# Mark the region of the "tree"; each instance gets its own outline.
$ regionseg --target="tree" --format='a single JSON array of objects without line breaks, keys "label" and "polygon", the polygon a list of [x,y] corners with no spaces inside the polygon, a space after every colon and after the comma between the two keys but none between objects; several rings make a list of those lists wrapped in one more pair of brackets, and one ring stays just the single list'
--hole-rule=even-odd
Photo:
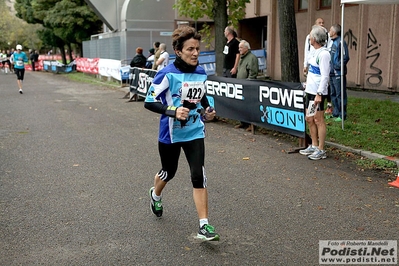
[{"label": "tree", "polygon": [[300,82],[299,73],[298,48],[297,40],[296,25],[295,14],[294,1],[290,0],[278,0],[278,5],[279,23],[281,55],[281,80],[288,82]]},{"label": "tree", "polygon": [[64,1],[57,2],[53,8],[47,12],[47,14],[43,21],[45,26],[52,29],[56,36],[65,41],[66,45],[69,45],[69,54],[71,59],[72,56],[70,44],[74,43],[78,45],[81,52],[82,44],[83,40],[88,40],[93,33],[98,33],[102,27],[102,23],[92,10],[88,8],[88,7],[83,0],[76,0],[72,1],[68,0],[62,0]]},{"label": "tree", "polygon": [[[216,66],[216,72],[218,75],[222,75],[223,61],[223,56],[222,52],[225,43],[224,32],[225,27],[230,24],[235,27],[237,27],[239,21],[245,17],[245,9],[246,3],[250,3],[250,0],[177,0],[173,8],[178,9],[179,15],[187,17],[197,21],[201,18],[206,17],[213,19],[215,28],[215,44]],[[205,36],[210,36],[210,28],[206,25],[200,32]],[[210,43],[210,39],[206,40]]]},{"label": "tree", "polygon": [[11,14],[9,9],[6,5],[4,1],[0,1],[0,48],[1,50],[6,49],[4,50],[10,49],[15,47],[17,43],[22,45],[26,49],[30,48],[35,49],[39,49],[42,45],[41,41],[36,34],[31,34],[41,28],[41,26],[36,24],[28,24],[24,21],[16,17]]},{"label": "tree", "polygon": [[41,23],[46,29],[41,31],[39,34],[47,45],[51,47],[55,46],[59,48],[63,59],[63,63],[66,64],[65,46],[68,47],[70,58],[72,58],[72,44],[76,44],[81,52],[82,42],[89,39],[91,35],[101,32],[102,23],[95,13],[89,8],[84,0],[34,0],[16,0],[15,8],[17,12],[17,16],[23,19],[29,23]]}]

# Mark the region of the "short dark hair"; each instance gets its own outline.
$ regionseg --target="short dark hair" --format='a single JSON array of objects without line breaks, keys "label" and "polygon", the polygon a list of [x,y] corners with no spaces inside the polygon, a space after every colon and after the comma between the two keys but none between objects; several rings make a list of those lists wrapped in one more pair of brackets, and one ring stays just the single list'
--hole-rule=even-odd
[{"label": "short dark hair", "polygon": [[160,44],[160,42],[158,41],[156,42],[154,42],[154,46],[157,48],[159,48]]},{"label": "short dark hair", "polygon": [[338,36],[341,36],[341,25],[339,24],[334,24],[332,27]]},{"label": "short dark hair", "polygon": [[181,51],[183,47],[185,41],[189,40],[189,39],[193,38],[199,41],[201,41],[201,36],[193,27],[187,26],[181,26],[174,30],[174,31],[172,35],[172,46],[174,50]]}]

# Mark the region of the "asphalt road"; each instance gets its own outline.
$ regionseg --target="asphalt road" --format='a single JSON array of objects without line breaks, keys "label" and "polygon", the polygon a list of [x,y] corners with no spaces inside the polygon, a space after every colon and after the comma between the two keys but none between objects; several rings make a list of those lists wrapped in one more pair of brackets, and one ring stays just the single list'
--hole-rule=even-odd
[{"label": "asphalt road", "polygon": [[359,171],[350,159],[343,159],[332,154],[325,160],[312,161],[297,153],[286,153],[297,144],[273,135],[252,135],[222,122],[207,123],[206,154],[206,166],[209,188],[210,222],[222,236],[220,242],[199,242],[194,238],[198,226],[187,165],[183,155],[176,177],[164,190],[164,216],[158,220],[149,210],[148,190],[152,185],[154,174],[161,168],[157,151],[158,115],[145,110],[142,102],[126,102],[125,91],[69,81],[62,75],[26,72],[23,96],[18,93],[15,74],[0,74],[0,265],[319,265],[319,240],[397,240],[399,236],[399,190],[388,186],[386,177],[383,173]]}]

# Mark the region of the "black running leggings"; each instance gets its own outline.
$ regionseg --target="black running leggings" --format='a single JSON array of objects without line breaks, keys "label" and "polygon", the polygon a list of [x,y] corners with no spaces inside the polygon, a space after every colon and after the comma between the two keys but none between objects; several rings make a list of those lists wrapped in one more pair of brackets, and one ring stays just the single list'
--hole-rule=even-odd
[{"label": "black running leggings", "polygon": [[14,71],[17,76],[17,80],[24,80],[25,69],[22,69],[14,68]]},{"label": "black running leggings", "polygon": [[182,148],[183,150],[190,168],[191,178],[192,183],[194,188],[207,188],[207,181],[204,168],[204,163],[205,149],[204,140],[205,139],[201,138],[190,141],[170,144],[166,144],[159,142],[158,147],[161,160],[162,168],[163,169],[159,171],[158,175],[160,179],[166,182],[170,181],[175,175],[178,167],[178,163],[181,150]]}]

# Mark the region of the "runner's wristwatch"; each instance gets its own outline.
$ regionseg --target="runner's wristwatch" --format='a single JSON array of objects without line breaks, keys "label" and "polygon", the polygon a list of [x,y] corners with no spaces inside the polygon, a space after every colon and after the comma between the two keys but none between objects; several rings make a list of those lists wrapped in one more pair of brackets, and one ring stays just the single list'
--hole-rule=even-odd
[{"label": "runner's wristwatch", "polygon": [[322,96],[322,93],[317,92],[317,95]]}]

